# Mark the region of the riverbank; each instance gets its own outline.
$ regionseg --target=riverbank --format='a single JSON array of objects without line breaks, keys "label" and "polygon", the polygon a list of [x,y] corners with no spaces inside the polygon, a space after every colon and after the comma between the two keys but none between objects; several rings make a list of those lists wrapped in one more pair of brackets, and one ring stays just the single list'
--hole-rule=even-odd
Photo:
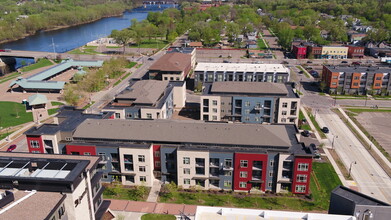
[{"label": "riverbank", "polygon": [[47,32],[64,29],[81,25],[92,23],[100,20],[106,18],[114,17],[118,17],[123,16],[124,13],[128,10],[130,10],[134,8],[129,8],[122,12],[123,13],[110,15],[100,17],[100,18],[89,21],[77,23],[77,24],[68,25],[58,26],[42,30],[38,30],[33,33],[29,34],[26,34],[21,37],[14,39],[0,41],[0,45],[6,43],[14,42],[36,34],[40,32],[40,31]]}]

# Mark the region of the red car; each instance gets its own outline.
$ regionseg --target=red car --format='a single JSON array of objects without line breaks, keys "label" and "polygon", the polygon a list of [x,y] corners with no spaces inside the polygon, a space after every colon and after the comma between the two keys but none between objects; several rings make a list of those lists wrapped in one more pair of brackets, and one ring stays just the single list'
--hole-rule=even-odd
[{"label": "red car", "polygon": [[7,152],[11,152],[16,149],[17,145],[12,145],[8,147]]},{"label": "red car", "polygon": [[361,62],[352,62],[352,65],[361,65]]}]

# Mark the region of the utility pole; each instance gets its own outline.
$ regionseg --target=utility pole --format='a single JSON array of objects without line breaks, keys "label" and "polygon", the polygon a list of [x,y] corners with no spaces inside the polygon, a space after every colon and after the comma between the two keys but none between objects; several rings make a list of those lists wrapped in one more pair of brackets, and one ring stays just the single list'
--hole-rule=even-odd
[{"label": "utility pole", "polygon": [[356,161],[352,161],[354,162],[351,162],[349,169],[348,178],[350,178],[351,174],[352,165],[355,164],[357,164]]}]

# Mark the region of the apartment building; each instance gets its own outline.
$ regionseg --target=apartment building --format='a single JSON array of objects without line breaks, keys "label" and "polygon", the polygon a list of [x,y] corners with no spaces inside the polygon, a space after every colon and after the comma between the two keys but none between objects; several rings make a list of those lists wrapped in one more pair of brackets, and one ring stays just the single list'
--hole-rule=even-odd
[{"label": "apartment building", "polygon": [[133,82],[130,86],[116,96],[113,101],[102,109],[103,112],[114,112],[114,119],[170,119],[175,109],[180,109],[185,106],[186,96],[186,82],[182,81],[169,81],[147,80]]},{"label": "apartment building", "polygon": [[163,55],[160,59],[154,62],[149,68],[148,74],[150,79],[160,80],[165,81],[182,81],[186,79],[192,68],[192,55],[188,54],[180,53],[168,53]]},{"label": "apartment building", "polygon": [[0,154],[0,180],[1,184],[0,191],[2,196],[0,198],[0,219],[49,219],[53,220],[60,219],[88,219],[92,220],[101,218],[108,208],[108,202],[103,202],[102,195],[104,189],[101,185],[101,181],[102,173],[97,170],[100,162],[100,158],[96,156],[87,157],[83,156],[67,155],[34,154],[20,153],[10,153],[4,152]]},{"label": "apartment building", "polygon": [[274,83],[266,82],[214,82],[212,83],[204,83],[203,93],[201,97],[200,108],[200,119],[206,121],[228,121],[250,123],[270,123],[297,124],[300,104],[300,98],[293,90],[291,84]]},{"label": "apartment building", "polygon": [[75,109],[74,107],[64,106],[60,111],[54,118],[54,123],[50,124],[44,124],[38,127],[34,127],[30,129],[25,132],[29,152],[36,153],[61,154],[66,152],[63,149],[63,142],[67,142],[72,140],[72,135],[74,131],[77,127],[79,125],[88,118],[102,119],[105,118],[105,119],[114,118],[114,114],[112,113],[105,112],[101,114],[85,114],[83,109]]},{"label": "apartment building", "polygon": [[154,179],[159,179],[165,182],[173,181],[184,188],[197,187],[204,189],[218,189],[242,191],[259,191],[290,192],[302,194],[308,193],[312,159],[313,152],[299,141],[298,131],[295,125],[267,125],[220,123],[207,123],[196,121],[147,120],[112,120],[90,119],[80,124],[73,134],[72,141],[57,146],[64,147],[58,150],[67,154],[98,155],[103,159],[101,169],[104,174],[101,180],[109,182],[120,181],[127,185],[136,185],[143,184],[151,187]]},{"label": "apartment building", "polygon": [[191,67],[194,68],[196,64],[196,48],[186,47],[171,47],[167,49],[166,53],[181,53],[191,55]]},{"label": "apartment building", "polygon": [[324,46],[322,47],[322,51],[321,58],[324,59],[347,59],[348,55],[348,47],[340,46]]},{"label": "apartment building", "polygon": [[296,59],[303,59],[307,58],[307,48],[306,46],[298,45],[293,45],[292,48],[292,52],[295,56]]},{"label": "apartment building", "polygon": [[201,83],[210,82],[233,81],[260,82],[266,82],[285,83],[289,81],[290,77],[290,69],[281,64],[258,64],[224,63],[198,63],[194,71],[195,77],[195,85]]},{"label": "apartment building", "polygon": [[347,94],[367,94],[367,93],[379,95],[386,95],[390,94],[391,88],[391,79],[390,81],[391,67],[375,67],[353,66],[339,66],[323,65],[323,72],[322,76],[324,81],[325,81],[330,93]]},{"label": "apartment building", "polygon": [[348,49],[348,58],[363,58],[364,56],[365,47],[358,46],[354,45],[347,45]]}]

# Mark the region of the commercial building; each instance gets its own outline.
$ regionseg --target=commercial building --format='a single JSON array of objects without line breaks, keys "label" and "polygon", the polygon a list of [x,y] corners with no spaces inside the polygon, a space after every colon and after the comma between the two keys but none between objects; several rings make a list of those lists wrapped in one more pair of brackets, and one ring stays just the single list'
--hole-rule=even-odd
[{"label": "commercial building", "polygon": [[229,121],[249,123],[284,123],[298,124],[298,119],[300,102],[300,98],[293,90],[290,84],[263,82],[216,82],[212,83],[204,83],[204,88],[200,104],[200,119],[206,121]]},{"label": "commercial building", "polygon": [[166,53],[181,53],[191,55],[191,64],[192,68],[194,68],[196,64],[196,48],[186,47],[171,47],[167,49]]},{"label": "commercial building", "polygon": [[348,58],[363,58],[364,56],[365,47],[363,47],[352,45],[347,45],[348,49]]},{"label": "commercial building", "polygon": [[348,53],[348,47],[340,46],[324,46],[322,47],[322,51],[321,58],[324,59],[347,59]]},{"label": "commercial building", "polygon": [[101,110],[104,112],[114,112],[114,118],[119,119],[170,119],[175,109],[180,109],[185,106],[186,96],[186,83],[183,81],[168,81],[146,80],[141,81],[136,81],[129,87],[116,96],[114,100]]},{"label": "commercial building", "polygon": [[308,194],[313,151],[299,142],[298,130],[295,125],[267,125],[220,123],[206,123],[198,121],[145,120],[118,120],[88,119],[79,125],[73,134],[71,138],[56,146],[64,146],[64,150],[56,150],[69,154],[92,155],[100,155],[102,159],[103,180],[109,182],[118,180],[127,185],[136,185],[143,184],[151,187],[154,179],[159,179],[165,182],[173,181],[184,188],[195,187],[199,186],[203,189],[218,189],[241,191],[260,191],[291,192],[299,194]]},{"label": "commercial building", "polygon": [[330,93],[347,94],[367,94],[367,93],[379,95],[385,95],[390,94],[391,86],[390,73],[391,75],[391,67],[375,67],[353,66],[338,66],[324,65],[322,77]]},{"label": "commercial building", "polygon": [[87,219],[92,220],[101,218],[108,208],[107,202],[103,202],[102,196],[103,188],[100,182],[102,174],[98,169],[100,158],[96,156],[87,157],[83,156],[16,153],[1,152],[0,155],[0,190],[1,194],[0,201],[0,219]]},{"label": "commercial building", "polygon": [[345,215],[350,216],[354,216],[358,219],[367,219],[386,220],[390,219],[391,205],[384,202],[378,200],[372,197],[343,186],[339,186],[331,192],[331,196],[329,210],[329,214]]},{"label": "commercial building", "polygon": [[167,81],[184,81],[188,75],[192,67],[192,59],[191,61],[192,56],[188,54],[180,53],[167,53],[154,63],[149,69],[149,79],[153,79]]},{"label": "commercial building", "polygon": [[308,44],[306,45],[307,47],[307,58],[312,59],[321,59],[322,57],[322,46],[315,45],[313,44]]},{"label": "commercial building", "polygon": [[303,59],[307,58],[307,47],[305,46],[297,45],[293,45],[292,49],[292,53],[294,54],[296,59]]},{"label": "commercial building", "polygon": [[290,77],[290,69],[281,64],[252,64],[230,63],[198,63],[194,71],[195,75],[195,86],[199,83],[221,81],[236,81],[259,82],[268,82],[285,83],[289,81]]}]

